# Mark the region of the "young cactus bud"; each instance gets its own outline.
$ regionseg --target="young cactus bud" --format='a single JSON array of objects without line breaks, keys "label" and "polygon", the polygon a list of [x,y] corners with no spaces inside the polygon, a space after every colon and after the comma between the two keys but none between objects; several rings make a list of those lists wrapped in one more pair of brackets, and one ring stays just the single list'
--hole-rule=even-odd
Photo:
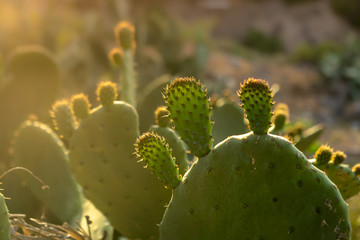
[{"label": "young cactus bud", "polygon": [[346,158],[346,154],[344,152],[340,151],[336,151],[332,156],[331,161],[335,164],[333,165],[338,165],[343,163]]},{"label": "young cactus bud", "polygon": [[275,113],[272,119],[272,121],[274,124],[274,131],[281,131],[287,123],[289,119],[289,113],[288,106],[285,104],[277,104],[275,108]]},{"label": "young cactus bud", "polygon": [[259,79],[250,78],[246,80],[240,85],[240,89],[237,93],[241,101],[246,114],[246,118],[248,119],[249,123],[249,128],[255,133],[253,134],[263,135],[267,134],[269,127],[270,129],[272,114],[271,109],[273,104],[272,97],[272,92],[267,82],[263,80]]},{"label": "young cactus bud", "polygon": [[193,78],[189,77],[184,78],[176,78],[171,84],[166,87],[164,98],[167,105],[167,108],[170,113],[170,116],[173,121],[177,131],[180,135],[182,140],[187,144],[190,149],[191,153],[198,157],[205,156],[211,149],[213,140],[211,135],[213,124],[210,119],[210,114],[211,110],[209,104],[209,100],[206,94],[206,90],[204,90],[202,85]]},{"label": "young cactus bud", "polygon": [[330,147],[326,145],[322,145],[316,152],[314,156],[315,160],[316,163],[320,165],[329,163],[329,162],[332,158],[333,153],[333,149]]},{"label": "young cactus bud", "polygon": [[90,104],[88,99],[87,96],[81,93],[81,94],[74,95],[71,99],[71,107],[77,119],[83,119],[87,117],[89,115],[90,111]]},{"label": "young cactus bud", "polygon": [[357,164],[353,166],[352,170],[355,174],[356,176],[360,177],[360,164]]},{"label": "young cactus bud", "polygon": [[172,151],[169,146],[166,142],[164,138],[152,132],[145,133],[136,140],[135,147],[137,157],[146,163],[147,165],[146,167],[150,169],[152,173],[156,175],[166,188],[173,189],[180,183],[181,179],[179,174],[179,170],[175,164],[175,160],[172,156]]},{"label": "young cactus bud", "polygon": [[157,125],[161,127],[169,127],[170,125],[169,111],[167,110],[165,106],[161,106],[157,108],[155,112],[155,120]]},{"label": "young cactus bud", "polygon": [[112,106],[117,96],[117,91],[116,84],[112,82],[108,81],[104,81],[106,82],[102,82],[98,85],[97,92],[97,98],[105,108],[106,107]]},{"label": "young cactus bud", "polygon": [[123,53],[121,49],[119,48],[114,48],[110,51],[109,56],[109,58],[114,66],[122,66],[123,64]]},{"label": "young cactus bud", "polygon": [[131,49],[134,51],[136,47],[135,38],[135,31],[134,26],[129,23],[130,22],[122,21],[115,26],[114,31],[116,40],[119,46],[124,49]]},{"label": "young cactus bud", "polygon": [[62,138],[69,140],[71,137],[73,133],[73,131],[75,127],[75,122],[74,117],[69,103],[66,99],[61,101],[57,101],[52,107],[52,109],[50,113],[53,121],[54,126],[56,130]]}]

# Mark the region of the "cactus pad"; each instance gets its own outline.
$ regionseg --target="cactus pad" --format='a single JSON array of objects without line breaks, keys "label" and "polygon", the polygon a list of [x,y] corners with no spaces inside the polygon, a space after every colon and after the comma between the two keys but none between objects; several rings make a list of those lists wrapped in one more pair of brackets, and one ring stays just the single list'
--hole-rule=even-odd
[{"label": "cactus pad", "polygon": [[213,124],[210,119],[210,112],[209,101],[206,95],[206,91],[204,90],[202,85],[193,78],[177,78],[167,87],[164,98],[173,121],[177,131],[180,135],[182,140],[188,145],[192,154],[199,157],[206,155],[210,151],[213,140],[211,134]]},{"label": "cactus pad", "polygon": [[179,173],[179,170],[175,164],[175,160],[172,156],[172,151],[169,146],[164,139],[158,135],[150,132],[144,134],[137,139],[135,147],[138,158],[147,163],[146,167],[150,169],[152,173],[156,175],[167,188],[172,189],[178,185],[181,180]]},{"label": "cactus pad", "polygon": [[51,115],[53,122],[54,127],[62,138],[69,140],[71,137],[75,127],[75,121],[70,105],[67,100],[61,100],[63,101],[58,101],[52,106]]},{"label": "cactus pad", "polygon": [[74,114],[77,119],[83,119],[87,117],[89,115],[90,111],[90,104],[88,99],[86,95],[82,94],[76,94],[78,95],[74,95],[71,99],[71,107]]},{"label": "cactus pad", "polygon": [[206,156],[199,159],[185,175],[178,187],[174,189],[172,200],[169,205],[160,226],[160,233],[161,239],[184,240],[204,240],[261,239],[265,240],[280,239],[335,239],[340,240],[350,239],[351,230],[347,206],[343,200],[340,193],[333,183],[329,181],[325,174],[310,164],[304,155],[285,139],[274,135],[258,135],[250,133],[243,135],[230,137],[218,145]]},{"label": "cactus pad", "polygon": [[112,82],[108,81],[104,81],[106,82],[102,82],[98,85],[97,92],[97,97],[98,99],[104,107],[108,107],[111,106],[117,97],[117,91],[116,84]]},{"label": "cactus pad", "polygon": [[272,99],[272,94],[268,83],[263,80],[259,79],[250,78],[246,80],[240,86],[240,90],[238,91],[238,95],[242,103],[242,107],[244,108],[247,118],[249,122],[249,128],[256,134],[260,135],[267,134],[268,130],[271,125],[271,119],[273,114],[271,110],[273,104]]},{"label": "cactus pad", "polygon": [[83,196],[79,186],[75,180],[70,170],[67,152],[62,142],[52,130],[44,124],[34,121],[26,121],[20,127],[16,134],[13,146],[13,157],[17,165],[28,169],[45,182],[50,188],[47,190],[43,190],[37,181],[31,175],[25,175],[24,179],[31,190],[43,204],[46,204],[50,214],[54,215],[60,223],[71,220],[77,213],[81,207]]},{"label": "cactus pad", "polygon": [[161,220],[164,211],[164,207],[171,197],[171,191],[165,188],[154,175],[144,168],[144,163],[138,163],[134,151],[134,143],[139,135],[138,126],[138,116],[133,106],[121,101],[117,101],[108,106],[100,106],[92,110],[89,116],[81,120],[78,128],[74,133],[70,143],[70,163],[75,176],[79,183],[83,186],[85,194],[108,219],[117,231],[130,238],[148,239],[158,236],[158,229],[157,225]]},{"label": "cactus pad", "polygon": [[134,26],[129,23],[130,22],[122,21],[115,26],[114,31],[115,37],[118,44],[121,48],[126,49],[131,49],[135,50],[136,46],[135,37],[135,30]]},{"label": "cactus pad", "polygon": [[118,66],[122,66],[123,64],[123,53],[121,49],[119,48],[114,48],[110,51],[109,56],[109,58],[113,64],[113,65]]}]

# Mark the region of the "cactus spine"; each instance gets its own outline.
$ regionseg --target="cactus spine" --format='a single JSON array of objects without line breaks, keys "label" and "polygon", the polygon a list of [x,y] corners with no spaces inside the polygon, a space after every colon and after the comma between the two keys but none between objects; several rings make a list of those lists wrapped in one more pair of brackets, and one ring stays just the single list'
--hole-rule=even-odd
[{"label": "cactus spine", "polygon": [[[338,190],[325,174],[310,164],[306,157],[285,138],[267,133],[270,126],[272,101],[270,89],[265,81],[256,79],[248,79],[241,86],[239,93],[253,132],[242,135],[229,137],[207,153],[192,150],[199,158],[185,175],[180,183],[173,191],[173,196],[160,225],[160,239],[192,239],[196,240],[229,239],[335,239],[350,239],[351,231],[347,206]],[[195,84],[194,79],[190,84],[180,80],[175,80],[167,90],[165,100],[170,99],[169,95],[173,94],[179,98],[167,102],[171,113],[191,107],[193,102],[187,101],[186,97]],[[185,113],[176,115],[179,126],[185,126],[189,129],[196,128],[196,121],[189,122],[190,127],[185,124],[187,115]],[[190,143],[202,142],[205,135],[199,134]],[[171,88],[181,85],[182,93]],[[212,128],[208,122],[200,129],[207,129]],[[184,131],[178,131],[184,139],[188,137]],[[202,103],[206,105],[206,98],[202,98]]]}]

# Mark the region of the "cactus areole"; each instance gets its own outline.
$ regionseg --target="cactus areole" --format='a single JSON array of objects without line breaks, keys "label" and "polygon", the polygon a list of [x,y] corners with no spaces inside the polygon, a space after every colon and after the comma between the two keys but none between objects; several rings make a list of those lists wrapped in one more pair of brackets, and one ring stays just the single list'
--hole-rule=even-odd
[{"label": "cactus areole", "polygon": [[160,239],[165,240],[171,239],[176,240],[231,240],[235,239],[244,240],[272,240],[277,239],[306,240],[341,240],[350,239],[351,231],[348,208],[339,191],[323,172],[314,167],[294,145],[283,137],[267,134],[270,125],[272,100],[270,88],[264,80],[247,79],[241,87],[239,94],[249,120],[252,132],[242,135],[232,136],[221,142],[206,155],[198,159],[184,176],[178,186],[174,189],[172,199],[165,213],[160,226]]}]

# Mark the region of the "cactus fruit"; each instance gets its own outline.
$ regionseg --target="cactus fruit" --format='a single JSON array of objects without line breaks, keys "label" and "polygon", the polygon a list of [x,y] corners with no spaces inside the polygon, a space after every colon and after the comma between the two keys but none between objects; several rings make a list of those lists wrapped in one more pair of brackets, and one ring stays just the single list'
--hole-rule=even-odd
[{"label": "cactus fruit", "polygon": [[225,96],[225,97],[218,99],[215,104],[211,117],[214,122],[214,126],[212,132],[214,139],[214,145],[215,145],[227,138],[229,136],[236,134],[243,134],[250,131],[249,130],[247,125],[244,121],[244,112],[242,108],[233,100],[229,97]]},{"label": "cactus fruit", "polygon": [[[45,182],[50,188],[47,190],[42,190],[37,181],[29,175],[24,175],[24,179],[31,190],[44,205],[47,205],[47,209],[52,216],[54,216],[59,223],[70,222],[80,209],[83,200],[83,196],[79,186],[76,182],[70,170],[68,157],[64,145],[55,133],[46,125],[39,122],[29,120],[24,122],[16,133],[13,148],[13,157],[17,165],[28,169]],[[51,172],[49,169],[55,169]]]},{"label": "cactus fruit", "polygon": [[[268,130],[270,126],[272,101],[271,92],[265,81],[256,79],[248,79],[241,86],[239,93],[253,132],[242,135],[232,136],[217,145],[206,154],[202,151],[196,153],[200,156],[173,191],[173,195],[160,225],[160,239],[188,239],[205,240],[230,239],[333,239],[339,240],[350,239],[351,231],[347,206],[335,185],[327,178],[325,174],[309,163],[305,156],[286,139],[279,136],[268,134]],[[167,89],[168,93],[178,93],[170,100],[168,96],[167,102],[171,115],[180,126],[185,125],[188,115],[182,110],[192,107],[196,99],[198,107],[207,103],[206,97],[195,98],[190,101],[185,100],[187,96],[204,94],[193,79],[184,80],[180,79],[173,82]],[[192,147],[196,146],[194,142],[203,142],[204,135],[198,134],[191,141]],[[187,129],[197,129],[196,121],[189,121]],[[211,123],[206,120],[205,125],[201,125],[201,129],[211,129]],[[182,137],[188,138],[186,132],[178,131]],[[172,114],[180,108],[180,114]],[[204,145],[198,144],[199,149]]]},{"label": "cactus fruit", "polygon": [[[117,231],[130,238],[150,239],[158,236],[158,229],[157,225],[161,220],[164,211],[164,207],[171,197],[171,190],[165,188],[159,183],[158,179],[144,168],[144,164],[138,163],[134,154],[134,142],[139,135],[138,124],[138,116],[133,106],[123,101],[113,101],[111,105],[108,98],[106,101],[101,101],[103,105],[91,110],[90,114],[81,120],[70,141],[70,164],[75,177],[82,186],[86,195],[94,204],[106,216]],[[110,89],[107,84],[100,84],[99,88],[107,87],[107,89],[98,89],[98,95]],[[104,94],[108,96],[114,94]]]},{"label": "cactus fruit", "polygon": [[189,168],[189,163],[187,159],[187,147],[184,142],[180,139],[174,130],[170,128],[170,119],[168,110],[164,107],[158,107],[155,112],[155,116],[157,125],[153,125],[149,130],[165,138],[167,143],[168,143],[173,152],[173,156],[174,156],[179,169],[180,175],[184,175]]},{"label": "cactus fruit", "polygon": [[329,179],[337,186],[341,193],[344,199],[346,200],[360,192],[360,171],[359,165],[355,165],[352,169],[347,165],[343,163],[346,157],[344,153],[340,151],[333,152],[333,149],[328,146],[322,145],[316,152],[313,160],[310,160],[316,167],[325,172]]}]

